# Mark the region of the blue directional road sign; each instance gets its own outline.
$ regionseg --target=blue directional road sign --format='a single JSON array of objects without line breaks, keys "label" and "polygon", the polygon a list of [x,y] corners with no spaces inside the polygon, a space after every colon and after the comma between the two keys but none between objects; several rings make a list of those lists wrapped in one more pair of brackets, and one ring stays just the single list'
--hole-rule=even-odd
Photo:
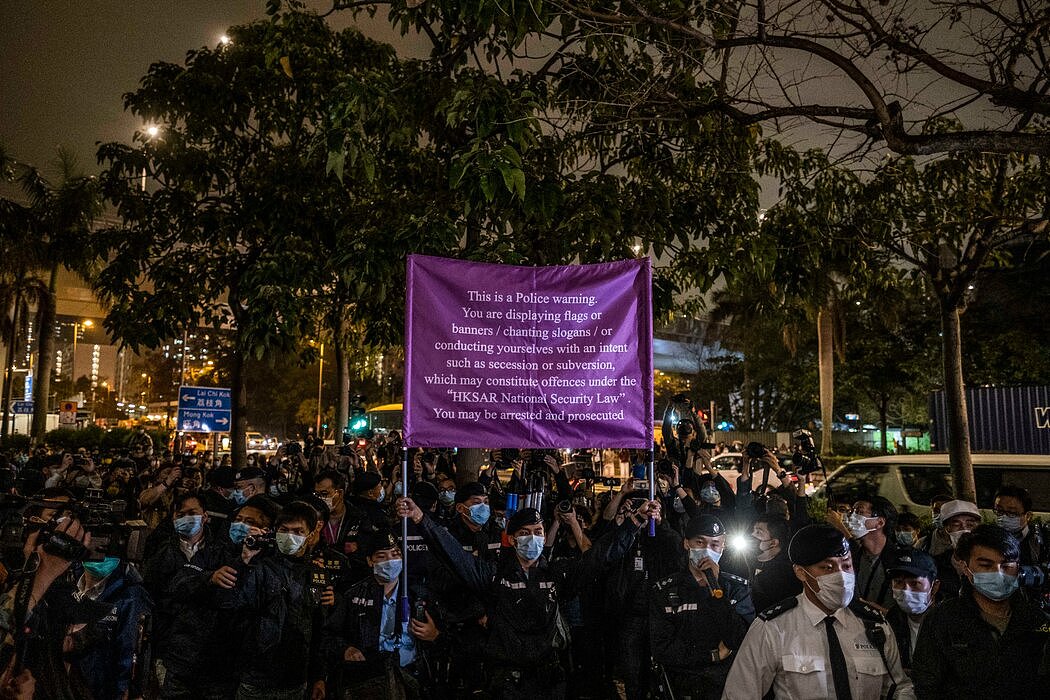
[{"label": "blue directional road sign", "polygon": [[13,409],[13,413],[18,414],[32,414],[34,410],[34,405],[32,401],[16,401],[12,403]]},{"label": "blue directional road sign", "polygon": [[232,419],[231,388],[182,386],[179,391],[179,400],[177,422],[177,430],[185,432],[208,433],[230,432]]}]

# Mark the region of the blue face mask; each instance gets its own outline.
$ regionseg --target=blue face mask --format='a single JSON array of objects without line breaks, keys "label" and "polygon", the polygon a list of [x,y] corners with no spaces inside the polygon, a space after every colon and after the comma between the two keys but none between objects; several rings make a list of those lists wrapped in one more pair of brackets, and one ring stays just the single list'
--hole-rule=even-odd
[{"label": "blue face mask", "polygon": [[251,526],[243,522],[234,522],[230,524],[229,532],[229,536],[232,542],[236,544],[242,544],[250,532]]},{"label": "blue face mask", "polygon": [[702,488],[700,495],[702,501],[709,504],[713,504],[720,500],[720,496],[717,487],[711,486]]},{"label": "blue face mask", "polygon": [[390,560],[376,562],[373,566],[373,572],[377,580],[384,583],[390,583],[397,579],[402,570],[402,559],[392,559]]},{"label": "blue face mask", "polygon": [[449,506],[454,502],[456,493],[455,491],[441,491],[438,496],[439,501],[442,505]]},{"label": "blue face mask", "polygon": [[235,504],[239,506],[244,505],[248,500],[244,493],[243,489],[235,489],[230,492],[229,499]]},{"label": "blue face mask", "polygon": [[540,558],[544,547],[545,539],[543,536],[533,535],[523,535],[515,538],[515,548],[518,555],[523,559],[527,561],[533,561]]},{"label": "blue face mask", "polygon": [[1010,576],[1000,572],[985,572],[973,573],[973,584],[975,589],[985,597],[995,601],[1005,600],[1018,590],[1019,585],[1017,576]]},{"label": "blue face mask", "polygon": [[174,529],[179,536],[185,539],[191,538],[197,535],[201,530],[203,526],[203,516],[199,515],[188,515],[179,518],[174,521]]},{"label": "blue face mask", "polygon": [[490,517],[490,506],[485,503],[479,503],[469,507],[469,517],[472,522],[477,525],[482,526],[486,524]]},{"label": "blue face mask", "polygon": [[102,561],[84,561],[83,564],[84,569],[97,579],[102,579],[107,577],[114,572],[120,563],[119,557],[110,557],[106,556]]}]

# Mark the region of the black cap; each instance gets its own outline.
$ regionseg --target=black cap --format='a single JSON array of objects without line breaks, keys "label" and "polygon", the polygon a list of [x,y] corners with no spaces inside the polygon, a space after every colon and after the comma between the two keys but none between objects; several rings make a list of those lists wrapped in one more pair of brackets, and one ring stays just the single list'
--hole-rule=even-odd
[{"label": "black cap", "polygon": [[234,481],[242,481],[256,479],[265,479],[266,475],[263,470],[253,467],[247,467],[238,470],[234,476]]},{"label": "black cap", "polygon": [[209,484],[215,487],[222,488],[233,488],[236,480],[235,476],[236,472],[230,467],[218,467],[208,472],[206,479]]},{"label": "black cap", "polygon": [[361,550],[365,557],[372,557],[378,551],[389,549],[398,549],[400,545],[399,541],[389,529],[383,528],[364,536],[359,537]]},{"label": "black cap", "polygon": [[380,484],[381,480],[381,476],[377,472],[363,471],[359,471],[354,474],[352,493],[358,495],[370,491]]},{"label": "black cap", "polygon": [[410,491],[410,497],[417,505],[421,510],[426,511],[438,501],[438,493],[436,487],[430,482],[421,481],[412,485]]},{"label": "black cap", "polygon": [[454,503],[464,503],[470,498],[476,496],[487,496],[489,491],[477,481],[467,483],[462,486],[457,488]]},{"label": "black cap", "polygon": [[690,539],[701,536],[713,537],[725,535],[726,531],[724,525],[720,519],[712,515],[705,514],[698,517],[690,519],[685,528],[683,534],[686,539]]},{"label": "black cap", "polygon": [[535,508],[526,508],[516,512],[512,517],[508,519],[506,530],[508,534],[512,534],[522,527],[544,523],[540,514]]},{"label": "black cap", "polygon": [[794,564],[802,566],[810,566],[831,557],[844,557],[850,554],[849,543],[840,531],[828,525],[814,524],[802,528],[795,534],[791,540],[788,551],[790,561]]},{"label": "black cap", "polygon": [[908,547],[900,547],[884,553],[884,565],[887,577],[903,574],[924,578],[930,581],[938,579],[938,570],[933,557],[923,551]]}]

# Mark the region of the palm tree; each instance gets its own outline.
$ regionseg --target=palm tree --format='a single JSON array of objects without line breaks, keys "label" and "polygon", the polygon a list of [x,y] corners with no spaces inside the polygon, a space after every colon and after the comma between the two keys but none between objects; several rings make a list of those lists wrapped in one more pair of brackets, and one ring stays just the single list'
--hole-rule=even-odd
[{"label": "palm tree", "polygon": [[[8,310],[8,372],[4,395],[9,399],[11,391],[11,374],[20,318],[24,326],[31,308],[35,308],[38,333],[37,357],[33,391],[34,405],[32,436],[36,441],[44,436],[50,396],[50,381],[54,360],[54,329],[56,314],[56,292],[58,275],[62,267],[88,276],[97,257],[91,252],[90,235],[95,222],[102,212],[97,180],[79,173],[75,158],[68,150],[59,149],[56,165],[60,178],[53,184],[35,168],[15,161],[0,151],[0,160],[4,163],[7,177],[17,181],[24,202],[0,198],[0,241],[4,254],[0,267],[1,291],[0,301]],[[4,432],[7,427],[5,406]]]}]

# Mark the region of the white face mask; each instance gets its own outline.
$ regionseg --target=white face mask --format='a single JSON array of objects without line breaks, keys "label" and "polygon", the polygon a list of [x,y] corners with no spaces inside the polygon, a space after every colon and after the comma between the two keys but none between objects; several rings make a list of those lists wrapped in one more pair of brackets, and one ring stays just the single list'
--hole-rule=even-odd
[{"label": "white face mask", "polygon": [[861,514],[856,513],[852,513],[849,517],[846,524],[854,538],[858,539],[875,530],[867,528],[866,524],[871,518],[867,518]]},{"label": "white face mask", "polygon": [[277,548],[283,555],[293,556],[298,553],[303,546],[306,540],[306,536],[290,533],[277,532],[275,537]]},{"label": "white face mask", "polygon": [[912,591],[908,589],[893,589],[893,596],[899,608],[912,615],[918,615],[924,613],[930,605],[930,597],[929,592],[921,591]]},{"label": "white face mask", "polygon": [[971,531],[967,530],[957,530],[959,531],[949,532],[948,534],[953,548],[958,546],[959,541],[964,534],[967,534]]},{"label": "white face mask", "polygon": [[697,566],[705,558],[709,558],[717,565],[721,556],[721,552],[706,548],[689,548],[689,559],[691,565]]},{"label": "white face mask", "polygon": [[813,576],[803,569],[806,575],[818,583],[819,590],[814,591],[819,601],[828,609],[833,611],[847,606],[852,601],[855,587],[855,576],[853,572],[837,571],[818,577]]}]

